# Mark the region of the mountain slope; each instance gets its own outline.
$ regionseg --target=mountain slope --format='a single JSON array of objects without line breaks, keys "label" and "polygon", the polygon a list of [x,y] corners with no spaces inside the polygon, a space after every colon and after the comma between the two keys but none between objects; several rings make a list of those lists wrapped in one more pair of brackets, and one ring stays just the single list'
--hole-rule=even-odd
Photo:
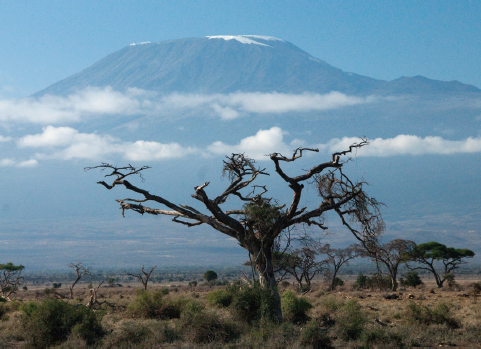
[{"label": "mountain slope", "polygon": [[190,93],[226,93],[239,91],[248,92],[269,92],[300,93],[306,91],[322,93],[337,91],[349,94],[387,94],[406,93],[412,90],[419,92],[427,86],[429,92],[480,92],[477,88],[459,83],[448,83],[422,78],[403,78],[388,82],[342,71],[308,54],[289,42],[274,38],[254,36],[218,37],[193,38],[165,41],[157,43],[133,44],[109,55],[91,66],[39,92],[35,96],[47,94],[66,95],[88,86],[112,86],[116,91],[133,87],[165,93],[177,92]]}]

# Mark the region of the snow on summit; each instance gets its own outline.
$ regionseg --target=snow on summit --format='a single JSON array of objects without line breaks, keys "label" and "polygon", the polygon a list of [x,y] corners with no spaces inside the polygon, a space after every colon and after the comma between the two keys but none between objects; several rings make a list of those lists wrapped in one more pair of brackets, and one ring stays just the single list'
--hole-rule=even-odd
[{"label": "snow on summit", "polygon": [[236,40],[244,44],[255,44],[265,46],[270,46],[263,43],[253,40],[255,39],[267,41],[273,40],[278,41],[284,41],[282,40],[274,37],[255,35],[243,35],[231,36],[225,35],[221,35],[219,36],[207,36],[207,38],[212,39],[222,39],[227,41],[230,40]]}]

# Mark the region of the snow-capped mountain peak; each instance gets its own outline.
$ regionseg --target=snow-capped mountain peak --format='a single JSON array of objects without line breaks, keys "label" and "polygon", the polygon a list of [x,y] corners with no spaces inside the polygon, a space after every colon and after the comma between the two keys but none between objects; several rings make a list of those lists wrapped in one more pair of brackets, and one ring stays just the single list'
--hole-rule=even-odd
[{"label": "snow-capped mountain peak", "polygon": [[217,36],[207,36],[208,39],[222,39],[227,41],[231,40],[235,40],[240,42],[244,44],[254,44],[264,46],[270,46],[255,40],[254,39],[262,40],[267,41],[273,40],[280,41],[284,41],[282,40],[274,37],[255,35],[240,35],[234,36],[224,35],[221,35]]}]

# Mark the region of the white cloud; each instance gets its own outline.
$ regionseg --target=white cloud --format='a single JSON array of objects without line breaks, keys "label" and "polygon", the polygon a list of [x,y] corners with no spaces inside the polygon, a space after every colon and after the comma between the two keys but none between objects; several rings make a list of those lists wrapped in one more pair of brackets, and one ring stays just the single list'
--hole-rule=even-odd
[{"label": "white cloud", "polygon": [[[382,157],[398,155],[444,154],[467,153],[476,153],[481,152],[481,137],[470,137],[466,139],[457,141],[447,140],[437,136],[430,136],[423,138],[412,135],[399,135],[395,137],[386,139],[378,138],[371,140],[369,145],[357,150],[355,154],[358,156],[371,156]],[[359,141],[359,138],[345,137],[341,139],[337,138],[331,140],[327,143],[318,145],[319,148],[333,152],[340,151],[348,149],[350,145]]]},{"label": "white cloud", "polygon": [[234,153],[244,153],[251,158],[258,160],[267,160],[269,158],[265,156],[275,152],[284,153],[289,153],[290,149],[283,141],[283,137],[286,133],[278,127],[273,127],[268,130],[259,130],[256,135],[244,138],[236,145],[229,145],[219,141],[215,142],[208,146],[208,150],[215,154],[222,154],[222,155]]},{"label": "white cloud", "polygon": [[16,164],[17,167],[34,167],[38,166],[38,161],[35,159],[29,159],[31,160],[22,161]]},{"label": "white cloud", "polygon": [[254,92],[250,93],[237,92],[229,94],[212,94],[208,95],[198,94],[179,94],[175,93],[162,98],[162,106],[168,110],[173,109],[181,109],[210,108],[212,111],[223,119],[232,119],[246,113],[269,114],[281,114],[291,112],[303,112],[322,111],[360,104],[371,103],[375,101],[376,97],[372,96],[366,97],[356,97],[350,96],[337,92],[331,92],[327,94],[320,94],[307,92],[300,94],[290,94],[273,92],[269,93]]},{"label": "white cloud", "polygon": [[43,153],[37,154],[37,159],[60,159],[64,160],[77,159],[102,159],[109,156],[116,155],[121,155],[124,159],[135,161],[152,160],[156,160],[181,157],[197,151],[194,147],[183,147],[177,143],[172,143],[164,144],[156,142],[147,142],[142,140],[134,142],[124,142],[109,135],[100,135],[93,133],[81,133],[74,129],[69,127],[62,127],[46,126],[41,134],[31,135],[24,136],[17,141],[17,145],[21,148],[49,148],[53,150],[49,153]]},{"label": "white cloud", "polygon": [[9,158],[5,158],[0,160],[0,167],[4,167],[13,166],[16,164],[15,160]]},{"label": "white cloud", "polygon": [[19,167],[24,167],[22,168],[29,167],[35,167],[38,165],[38,161],[36,159],[32,159],[24,161],[19,162],[13,159],[10,158],[0,159],[0,167],[14,167],[12,166]]},{"label": "white cloud", "polygon": [[8,137],[0,135],[0,143],[3,142],[8,142],[12,140],[12,138],[10,137]]},{"label": "white cloud", "polygon": [[155,92],[133,88],[123,92],[114,91],[111,87],[100,88],[96,87],[90,87],[65,97],[59,96],[47,95],[37,98],[32,97],[6,100],[0,100],[0,122],[14,122],[44,124],[57,124],[79,122],[87,118],[103,116],[120,115],[153,115],[160,116],[192,110],[201,111],[207,111],[225,120],[234,119],[249,113],[262,114],[281,114],[291,112],[301,112],[320,111],[373,102],[376,97],[355,97],[336,92],[332,92],[324,95],[315,93],[289,94],[273,92],[269,93],[254,92],[250,93],[239,92],[228,94],[181,94],[175,93],[165,96],[160,96]]},{"label": "white cloud", "polygon": [[144,100],[149,94],[145,91],[134,89],[130,89],[125,93],[114,91],[109,87],[103,88],[89,87],[79,92],[66,97],[47,95],[37,98],[32,97],[7,100],[0,100],[0,121],[9,122],[22,122],[43,124],[48,123],[77,122],[84,117],[92,115],[109,115],[118,114],[131,115],[140,113],[145,102]]}]

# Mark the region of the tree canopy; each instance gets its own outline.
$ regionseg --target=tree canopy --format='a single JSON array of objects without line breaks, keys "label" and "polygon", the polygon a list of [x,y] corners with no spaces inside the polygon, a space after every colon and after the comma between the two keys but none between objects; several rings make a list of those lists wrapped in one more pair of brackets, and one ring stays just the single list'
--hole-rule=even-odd
[{"label": "tree canopy", "polygon": [[[465,259],[474,257],[475,253],[468,249],[464,248],[458,249],[444,245],[434,241],[417,245],[412,251],[404,254],[404,259],[408,262],[414,262],[421,265],[416,267],[407,264],[407,267],[412,270],[416,270],[418,269],[430,271],[434,276],[438,287],[442,287],[447,275],[460,266],[467,263]],[[443,275],[435,269],[435,262],[440,262],[443,266]]]}]

